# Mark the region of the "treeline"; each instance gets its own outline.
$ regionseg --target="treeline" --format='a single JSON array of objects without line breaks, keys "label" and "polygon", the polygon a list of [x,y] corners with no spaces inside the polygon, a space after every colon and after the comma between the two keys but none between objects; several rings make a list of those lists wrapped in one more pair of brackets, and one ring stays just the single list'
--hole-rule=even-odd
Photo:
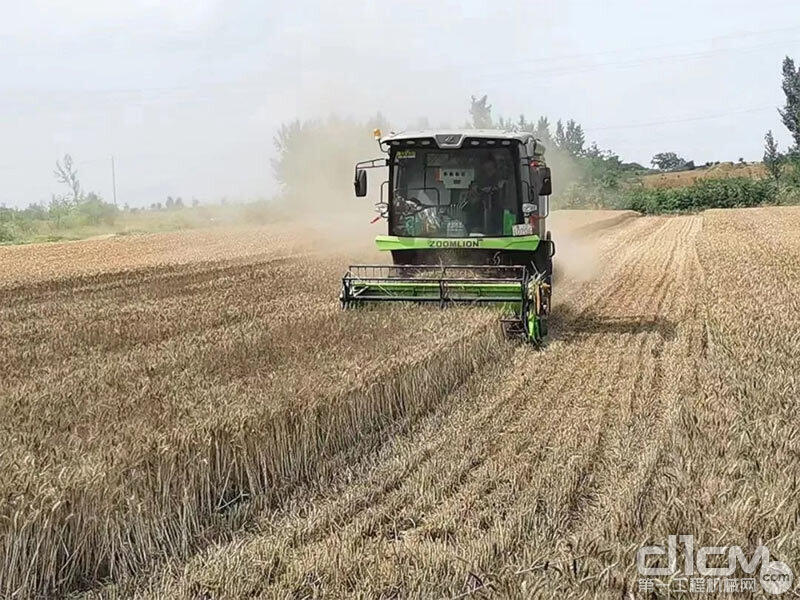
[{"label": "treeline", "polygon": [[603,208],[635,210],[646,214],[703,210],[709,208],[725,208],[746,207],[770,204],[800,204],[800,72],[788,56],[783,63],[783,86],[787,103],[780,112],[784,123],[792,134],[795,145],[780,153],[771,131],[765,136],[764,175],[759,178],[726,176],[699,178],[689,185],[669,188],[645,187],[642,176],[656,172],[676,172],[696,169],[694,161],[684,159],[673,152],[660,152],[651,159],[652,170],[636,163],[625,163],[612,151],[599,149],[596,143],[587,144],[582,126],[573,120],[557,121],[554,130],[546,116],[530,121],[522,114],[515,120],[500,118],[494,120],[486,96],[471,99],[470,109],[471,121],[468,126],[530,132],[543,141],[548,148],[547,159],[553,168],[554,178],[553,207],[558,208]]},{"label": "treeline", "polygon": [[[768,204],[800,203],[800,72],[788,56],[784,61],[782,71],[786,105],[780,110],[784,124],[793,136],[794,144],[784,152],[780,151],[771,132],[766,133],[762,177],[731,177],[729,173],[697,179],[689,185],[664,189],[644,187],[643,177],[649,174],[696,170],[695,162],[670,151],[657,153],[651,160],[651,168],[632,162],[625,162],[613,151],[599,148],[595,142],[588,143],[583,127],[573,119],[557,120],[554,124],[545,115],[530,120],[523,114],[516,118],[494,117],[487,96],[471,97],[468,109],[469,118],[465,124],[468,128],[531,132],[547,146],[547,160],[553,171],[553,208],[602,208],[631,209],[646,213],[694,211],[710,208],[741,207]],[[390,130],[386,120],[380,114],[366,123],[334,118],[290,123],[281,128],[274,140],[278,155],[273,164],[274,175],[284,187],[284,194],[294,204],[317,203],[321,200],[343,202],[353,209],[350,174],[356,160],[372,158],[377,149],[368,132],[375,127]],[[705,168],[713,167],[716,163],[705,162]],[[420,119],[420,124],[427,126],[427,119]]]},{"label": "treeline", "polygon": [[624,191],[619,197],[619,201],[610,203],[615,207],[634,210],[647,214],[669,212],[691,212],[714,208],[727,208],[748,207],[778,203],[778,189],[774,182],[768,179],[755,179],[739,177],[713,179],[701,179],[689,186],[670,188],[634,188]]},{"label": "treeline", "polygon": [[[53,174],[57,182],[64,187],[64,193],[52,195],[49,203],[34,203],[25,208],[15,208],[0,206],[0,244],[18,243],[32,241],[52,241],[78,238],[111,231],[121,216],[142,213],[165,213],[176,214],[189,205],[193,208],[200,206],[198,200],[194,198],[185,204],[181,197],[167,197],[165,202],[154,202],[148,208],[130,208],[126,205],[122,208],[105,200],[95,192],[86,192],[83,188],[73,158],[68,154],[56,163]],[[188,226],[196,222],[202,223],[203,219],[177,221],[162,214],[160,220],[164,222],[164,228]]]},{"label": "treeline", "polygon": [[73,159],[68,153],[62,160],[56,162],[54,176],[58,182],[65,186],[66,192],[62,194],[54,194],[48,204],[32,204],[23,209],[0,207],[0,243],[16,242],[38,235],[76,229],[83,227],[113,224],[119,213],[118,209],[114,204],[106,202],[96,192],[84,192]]},{"label": "treeline", "polygon": [[[787,56],[782,63],[782,88],[785,98],[785,104],[779,111],[783,123],[791,135],[792,143],[785,151],[781,151],[771,130],[764,136],[763,174],[760,178],[738,177],[725,177],[710,179],[699,179],[689,186],[663,189],[647,189],[640,186],[629,186],[614,198],[606,198],[607,204],[621,208],[628,208],[646,213],[688,211],[694,211],[710,208],[725,208],[780,204],[800,204],[800,68],[796,67],[793,59]],[[666,170],[677,170],[675,160],[683,160],[673,156],[658,156],[653,158],[666,158]],[[683,168],[695,168],[692,162]]]}]

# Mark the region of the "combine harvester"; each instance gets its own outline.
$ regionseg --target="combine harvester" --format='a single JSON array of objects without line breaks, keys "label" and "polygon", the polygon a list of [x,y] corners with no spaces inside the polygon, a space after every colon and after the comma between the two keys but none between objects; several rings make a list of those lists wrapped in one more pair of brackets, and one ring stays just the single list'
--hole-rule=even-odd
[{"label": "combine harvester", "polygon": [[384,135],[377,129],[374,136],[388,157],[355,164],[355,196],[364,197],[367,193],[367,168],[388,167],[388,180],[381,185],[378,211],[388,222],[388,234],[376,237],[377,249],[391,252],[394,265],[353,265],[344,276],[340,300],[345,308],[367,303],[392,301],[449,304],[493,304],[501,306],[501,324],[506,335],[539,344],[547,333],[546,318],[550,308],[554,246],[546,227],[551,189],[550,169],[545,164],[543,143],[530,134],[489,130],[423,131]]}]

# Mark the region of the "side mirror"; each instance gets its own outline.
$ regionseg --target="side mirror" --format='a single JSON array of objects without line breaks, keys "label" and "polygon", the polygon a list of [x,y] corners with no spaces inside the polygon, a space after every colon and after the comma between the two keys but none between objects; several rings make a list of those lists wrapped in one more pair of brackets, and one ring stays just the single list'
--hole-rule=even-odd
[{"label": "side mirror", "polygon": [[354,182],[355,195],[358,197],[362,197],[366,196],[367,192],[367,177],[366,170],[362,169],[357,169],[356,172]]},{"label": "side mirror", "polygon": [[551,195],[552,191],[551,172],[549,167],[542,167],[542,181],[540,190],[539,194],[542,196],[547,196]]}]

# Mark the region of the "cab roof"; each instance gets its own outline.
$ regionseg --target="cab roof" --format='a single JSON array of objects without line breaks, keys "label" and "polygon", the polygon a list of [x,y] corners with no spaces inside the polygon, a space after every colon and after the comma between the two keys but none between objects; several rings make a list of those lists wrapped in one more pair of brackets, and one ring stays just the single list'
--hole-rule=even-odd
[{"label": "cab roof", "polygon": [[508,140],[526,144],[535,139],[537,149],[544,150],[542,142],[531,133],[525,132],[512,132],[496,129],[464,129],[448,129],[436,130],[432,129],[400,132],[392,132],[380,138],[381,144],[394,145],[393,142],[403,142],[408,140],[427,139],[433,138],[438,146],[442,148],[460,148],[465,139]]}]

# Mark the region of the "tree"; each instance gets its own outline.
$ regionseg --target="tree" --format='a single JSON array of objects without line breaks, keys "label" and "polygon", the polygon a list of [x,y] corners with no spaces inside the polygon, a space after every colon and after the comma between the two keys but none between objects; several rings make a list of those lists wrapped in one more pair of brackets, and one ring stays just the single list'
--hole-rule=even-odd
[{"label": "tree", "polygon": [[610,151],[605,151],[600,149],[594,141],[581,155],[580,162],[582,168],[584,180],[591,183],[598,184],[606,188],[616,188],[621,178],[624,168],[619,156]]},{"label": "tree", "polygon": [[113,224],[118,212],[118,208],[112,204],[104,202],[100,196],[93,192],[89,192],[80,205],[77,210],[84,220],[92,225],[96,225],[102,222],[109,225]]},{"label": "tree", "polygon": [[69,189],[69,196],[74,205],[79,204],[82,196],[81,187],[77,171],[74,166],[73,160],[69,154],[64,154],[63,161],[56,161],[56,167],[54,171],[54,175],[59,183],[66,185]]},{"label": "tree", "polygon": [[564,145],[562,146],[567,152],[573,156],[579,156],[584,152],[585,136],[581,126],[572,119],[567,121],[566,128],[564,132]]},{"label": "tree", "polygon": [[585,135],[581,126],[571,119],[564,126],[561,120],[557,120],[555,134],[553,138],[554,145],[559,149],[574,157],[582,155],[584,151],[585,139]]},{"label": "tree", "polygon": [[556,147],[560,149],[566,149],[566,137],[564,127],[561,120],[559,119],[556,125],[555,135],[553,140]]},{"label": "tree", "polygon": [[601,150],[598,146],[596,142],[592,142],[592,144],[585,150],[584,155],[585,157],[590,159],[601,158],[607,155],[611,155],[608,152]]},{"label": "tree", "polygon": [[764,145],[765,149],[763,157],[763,163],[766,170],[771,177],[778,183],[781,175],[781,165],[783,158],[778,149],[778,146],[771,130],[766,133],[764,140]]},{"label": "tree", "polygon": [[782,88],[786,97],[786,103],[783,109],[779,109],[783,124],[785,125],[792,135],[794,141],[794,145],[791,151],[800,152],[800,69],[796,69],[794,62],[788,55],[784,60],[782,68],[783,77],[782,82]]},{"label": "tree", "polygon": [[541,139],[542,141],[547,142],[551,140],[550,125],[548,118],[543,116],[538,119],[534,132],[537,138]]},{"label": "tree", "polygon": [[524,132],[533,133],[534,129],[534,123],[528,121],[522,113],[515,122],[510,119],[506,119],[501,116],[493,126],[505,131],[514,132]]},{"label": "tree", "polygon": [[651,161],[651,164],[658,169],[662,171],[678,171],[694,167],[693,162],[691,163],[680,157],[674,152],[663,152],[655,155]]},{"label": "tree", "polygon": [[185,206],[181,197],[177,197],[174,202],[174,208],[179,209],[181,209]]},{"label": "tree", "polygon": [[493,124],[491,113],[492,106],[487,104],[488,96],[484,94],[479,100],[474,96],[471,97],[470,113],[472,120],[472,126],[477,129],[487,129],[492,128]]},{"label": "tree", "polygon": [[172,197],[168,196],[165,203],[165,208],[169,210],[173,208],[175,203]]},{"label": "tree", "polygon": [[63,219],[70,213],[70,202],[66,197],[53,194],[50,202],[48,208],[49,217],[55,221],[56,227],[61,227]]}]

